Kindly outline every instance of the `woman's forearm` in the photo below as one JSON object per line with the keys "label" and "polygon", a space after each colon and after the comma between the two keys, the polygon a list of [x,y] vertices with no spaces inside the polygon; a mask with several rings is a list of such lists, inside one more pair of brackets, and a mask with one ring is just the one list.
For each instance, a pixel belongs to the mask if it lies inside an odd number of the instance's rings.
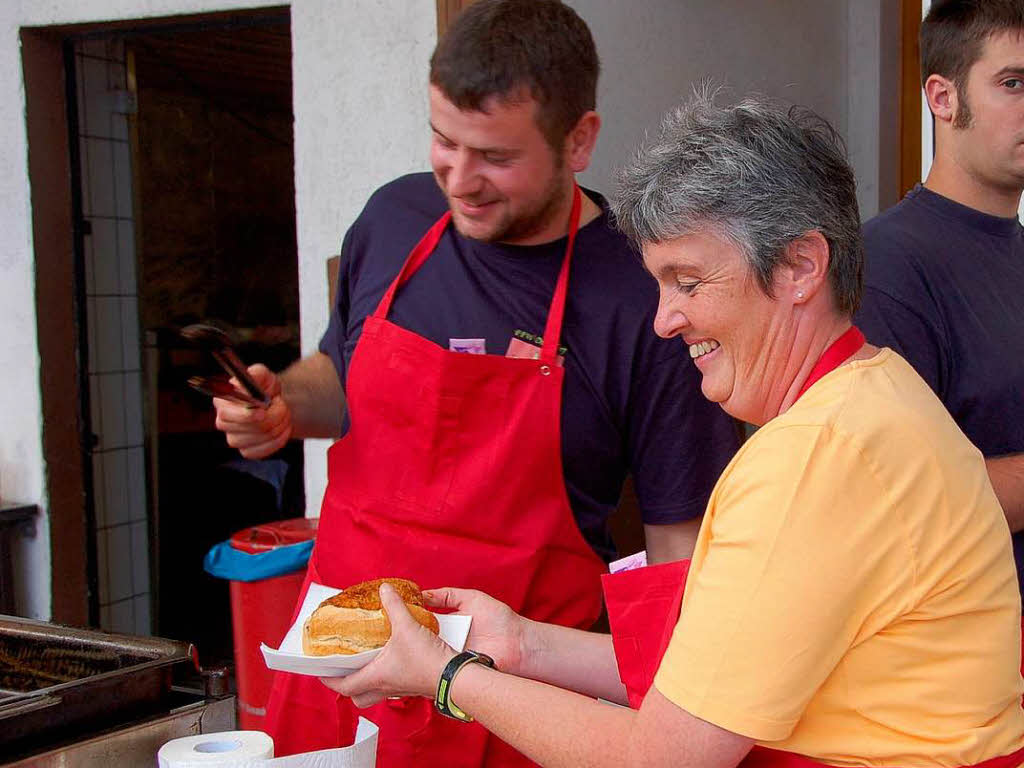
{"label": "woman's forearm", "polygon": [[630,738],[637,715],[635,711],[601,702],[544,683],[503,674],[471,663],[459,673],[452,688],[452,700],[462,709],[469,712],[488,730],[512,745],[532,760],[544,766],[629,766]]}
{"label": "woman's forearm", "polygon": [[551,624],[530,621],[524,627],[522,642],[520,669],[516,670],[516,674],[580,693],[593,698],[600,698],[622,704],[627,703],[626,690],[620,682],[610,635],[583,631]]}

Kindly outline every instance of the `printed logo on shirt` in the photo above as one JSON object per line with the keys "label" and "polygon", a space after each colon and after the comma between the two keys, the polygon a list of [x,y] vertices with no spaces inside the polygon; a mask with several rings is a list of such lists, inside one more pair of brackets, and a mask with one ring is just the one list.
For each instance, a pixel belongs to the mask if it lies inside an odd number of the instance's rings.
{"label": "printed logo on shirt", "polygon": [[[534,359],[539,359],[543,342],[542,336],[532,334],[522,330],[515,330],[511,339],[505,356],[509,358]],[[558,365],[563,366],[567,348],[560,345],[556,361]]]}
{"label": "printed logo on shirt", "polygon": [[482,355],[486,355],[486,340],[481,338],[449,338],[449,351],[471,354]]}

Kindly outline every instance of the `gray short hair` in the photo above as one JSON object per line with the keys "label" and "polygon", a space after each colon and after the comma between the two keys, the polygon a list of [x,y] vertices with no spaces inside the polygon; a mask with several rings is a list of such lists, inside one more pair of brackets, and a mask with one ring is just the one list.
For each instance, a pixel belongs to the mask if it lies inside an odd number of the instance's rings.
{"label": "gray short hair", "polygon": [[689,101],[666,116],[656,137],[641,147],[627,166],[621,170],[615,212],[619,228],[637,244],[659,243],[711,227],[740,248],[764,292],[771,296],[774,272],[784,262],[786,245],[810,231],[820,231],[831,249],[828,277],[838,311],[852,316],[859,306],[863,282],[863,253],[855,180],[842,139],[826,121],[807,109],[793,107],[786,109],[760,97],[750,97],[732,106],[720,107],[715,104],[716,93],[705,87],[697,91]]}

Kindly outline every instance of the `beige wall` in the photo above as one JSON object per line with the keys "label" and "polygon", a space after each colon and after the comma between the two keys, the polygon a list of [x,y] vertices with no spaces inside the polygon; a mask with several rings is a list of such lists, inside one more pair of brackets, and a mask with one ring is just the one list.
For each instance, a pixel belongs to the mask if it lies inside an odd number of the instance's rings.
{"label": "beige wall", "polygon": [[726,98],[754,91],[810,107],[828,119],[847,140],[851,161],[857,173],[861,211],[865,219],[896,201],[898,182],[899,0],[774,0],[765,3],[746,0],[649,0],[628,4],[617,0],[567,0],[592,28],[603,65],[598,104],[604,121],[598,152],[583,182],[609,194],[613,189],[614,169],[640,139],[645,129],[655,128],[662,114],[685,98],[705,78],[727,88]]}

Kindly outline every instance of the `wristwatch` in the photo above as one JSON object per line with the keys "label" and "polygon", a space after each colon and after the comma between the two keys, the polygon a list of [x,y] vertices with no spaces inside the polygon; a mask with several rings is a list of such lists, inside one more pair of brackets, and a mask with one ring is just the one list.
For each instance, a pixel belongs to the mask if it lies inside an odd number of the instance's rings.
{"label": "wristwatch", "polygon": [[474,719],[460,709],[452,702],[450,697],[452,684],[456,675],[467,665],[471,663],[477,663],[493,669],[495,665],[493,659],[487,655],[470,650],[467,650],[459,653],[450,660],[443,670],[440,676],[434,703],[437,710],[443,715],[464,722],[472,722]]}

